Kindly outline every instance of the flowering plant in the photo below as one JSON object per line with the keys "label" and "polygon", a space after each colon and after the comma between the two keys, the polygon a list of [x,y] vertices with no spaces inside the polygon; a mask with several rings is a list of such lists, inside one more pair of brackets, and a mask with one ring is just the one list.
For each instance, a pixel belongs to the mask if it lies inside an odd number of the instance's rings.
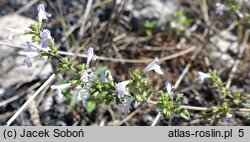
{"label": "flowering plant", "polygon": [[[170,81],[166,81],[164,91],[155,92],[151,84],[145,79],[145,75],[149,72],[153,71],[160,76],[165,74],[157,63],[159,60],[157,57],[142,70],[137,71],[133,70],[129,71],[130,79],[120,82],[116,82],[112,76],[111,71],[105,70],[98,72],[91,68],[91,62],[97,60],[98,56],[94,52],[94,47],[89,47],[87,51],[87,57],[86,62],[78,65],[73,64],[69,59],[58,54],[58,47],[55,46],[54,40],[49,30],[43,28],[43,21],[48,19],[51,15],[45,11],[44,5],[39,4],[37,8],[38,12],[38,22],[29,26],[29,30],[24,33],[32,36],[32,40],[26,42],[27,49],[19,52],[19,54],[24,56],[24,61],[22,62],[31,68],[33,59],[36,58],[44,57],[53,63],[56,68],[54,74],[58,75],[58,74],[66,72],[73,72],[74,74],[72,79],[63,84],[52,85],[50,88],[56,91],[56,94],[61,97],[65,96],[70,97],[63,91],[68,90],[72,94],[71,98],[75,99],[76,102],[81,102],[84,107],[88,108],[90,102],[95,103],[105,102],[107,105],[113,103],[117,104],[122,111],[129,112],[131,104],[135,103],[139,104],[142,103],[146,103],[151,105],[158,110],[166,117],[172,117],[173,115],[177,115],[187,120],[191,118],[189,110],[202,111],[201,115],[205,120],[209,121],[214,117],[219,117],[228,119],[231,118],[236,111],[247,111],[249,106],[245,100],[248,95],[246,94],[241,94],[238,92],[233,94],[224,84],[215,70],[208,73],[198,72],[198,82],[201,83],[208,79],[212,81],[211,88],[215,89],[220,96],[220,104],[208,108],[206,107],[195,107],[182,105],[183,93],[176,91]],[[151,95],[159,96],[155,101],[151,100]],[[8,39],[12,40],[12,31]],[[222,10],[217,12],[221,14]]]}

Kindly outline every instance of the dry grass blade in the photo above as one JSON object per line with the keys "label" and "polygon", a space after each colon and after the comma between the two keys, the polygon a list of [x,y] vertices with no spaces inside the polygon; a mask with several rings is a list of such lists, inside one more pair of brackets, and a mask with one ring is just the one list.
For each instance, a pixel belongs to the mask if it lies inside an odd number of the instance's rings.
{"label": "dry grass blade", "polygon": [[7,126],[11,125],[14,120],[20,115],[20,113],[24,111],[30,103],[31,102],[32,102],[34,98],[38,95],[39,95],[39,94],[51,81],[55,78],[55,74],[52,74],[44,83],[31,97],[27,100],[15,114],[8,120],[6,124],[7,124]]}

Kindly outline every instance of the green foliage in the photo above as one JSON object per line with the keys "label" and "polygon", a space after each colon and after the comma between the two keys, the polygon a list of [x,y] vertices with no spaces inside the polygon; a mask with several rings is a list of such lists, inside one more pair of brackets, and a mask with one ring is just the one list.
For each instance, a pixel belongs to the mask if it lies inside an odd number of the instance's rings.
{"label": "green foliage", "polygon": [[24,32],[26,33],[25,34],[33,35],[32,38],[32,42],[39,42],[41,40],[40,35],[41,28],[42,24],[41,22],[37,22],[39,23],[32,24],[29,26],[29,30]]}
{"label": "green foliage", "polygon": [[157,102],[156,107],[160,109],[161,109],[161,111],[165,116],[165,117],[169,118],[170,117],[174,114],[180,115],[183,118],[188,120],[189,118],[190,120],[190,115],[187,109],[181,108],[181,102],[183,94],[178,93],[175,98],[174,95],[175,94],[170,94],[166,92],[159,92],[159,100]]}
{"label": "green foliage", "polygon": [[219,74],[215,71],[211,71],[213,72],[209,72],[209,74],[213,82],[213,85],[210,87],[216,89],[220,94],[221,95],[225,96],[225,97],[229,96],[227,97],[232,97],[232,95],[229,89],[227,88],[226,88],[225,84],[218,75]]}
{"label": "green foliage", "polygon": [[[70,97],[69,95],[67,96],[69,101],[69,103],[71,106],[75,106],[77,102],[77,93],[72,94]],[[69,91],[68,94],[70,91],[69,89]]]}
{"label": "green foliage", "polygon": [[73,68],[73,64],[69,62],[67,58],[62,57],[60,60],[61,62],[57,65],[57,69],[55,73],[57,74],[63,71],[71,70]]}
{"label": "green foliage", "polygon": [[130,86],[131,93],[132,91],[135,96],[135,100],[138,102],[146,101],[148,97],[152,94],[153,91],[151,85],[143,78],[144,74],[144,72],[138,71],[130,71],[131,80],[130,84],[131,88]]}
{"label": "green foliage", "polygon": [[146,35],[148,36],[152,36],[153,34],[153,30],[156,24],[156,21],[152,20],[154,21],[147,21],[144,23],[145,31]]}
{"label": "green foliage", "polygon": [[250,114],[248,114],[245,118],[245,119],[250,120]]}
{"label": "green foliage", "polygon": [[211,89],[216,89],[221,97],[220,104],[216,107],[217,106],[212,107],[210,111],[206,113],[202,113],[203,117],[203,119],[209,122],[213,116],[223,118],[227,117],[228,114],[232,114],[232,113],[240,108],[245,107],[249,104],[245,103],[246,97],[247,99],[247,94],[242,94],[238,91],[234,93],[231,92],[230,89],[225,86],[225,82],[223,82],[216,71],[211,71],[210,70],[209,75],[212,81]]}
{"label": "green foliage", "polygon": [[41,40],[39,36],[35,35],[33,35],[32,38],[32,42],[40,42],[40,40]]}
{"label": "green foliage", "polygon": [[[73,62],[72,64],[68,59],[58,55],[58,48],[60,47],[55,47],[54,40],[52,37],[49,42],[49,51],[41,50],[40,55],[49,59],[56,59],[57,61],[55,64],[57,68],[55,74],[67,71],[74,71],[74,77],[69,81],[71,84],[71,88],[68,88],[65,92],[61,93],[66,97],[67,97],[71,105],[75,105],[77,102],[78,93],[76,88],[80,86],[81,87],[86,90],[88,96],[86,110],[89,113],[93,112],[99,102],[104,102],[107,104],[114,102],[117,104],[121,104],[127,97],[131,97],[138,103],[149,103],[149,96],[153,94],[153,89],[151,85],[144,79],[145,73],[141,71],[129,71],[131,78],[125,89],[129,93],[123,98],[119,98],[117,94],[118,93],[116,84],[111,76],[106,67],[101,67],[97,68],[94,72],[95,78],[87,82],[82,81],[83,71],[89,70],[89,65],[84,64],[76,65],[76,70],[73,66]],[[211,107],[210,111],[206,112],[201,112],[201,114],[206,121],[211,121],[213,117],[226,117],[230,114],[242,107],[250,107],[250,105],[246,101],[250,96],[249,94],[241,94],[239,91],[234,93],[230,91],[230,88],[225,87],[225,82],[223,82],[216,71],[211,71],[209,75],[212,82],[211,88],[215,89],[219,94],[221,99],[217,106]],[[159,98],[156,103],[152,103],[156,108],[160,109],[162,114],[163,114],[167,117],[170,117],[174,115],[178,115],[187,120],[189,120],[190,116],[189,112],[186,108],[182,106],[182,102],[183,94],[177,92],[173,92],[169,93],[160,91],[159,94]],[[193,21],[192,19],[188,18],[183,10],[178,10],[170,24],[173,29],[175,29],[178,34],[184,34],[188,29]],[[37,42],[38,44],[41,40],[40,34],[42,23],[38,22],[29,26],[29,30],[24,33],[27,34],[32,35],[32,42]],[[148,21],[144,23],[145,29],[145,33],[149,36],[153,36],[153,30],[156,24],[156,21]],[[229,5],[231,9],[236,12],[239,12],[241,7],[239,3],[234,0],[224,0],[223,3]],[[245,19],[249,19],[250,15],[244,13]],[[103,74],[105,75],[105,79],[101,78]],[[250,114],[245,118],[250,119]],[[80,95],[86,95],[85,93]]]}
{"label": "green foliage", "polygon": [[105,72],[107,69],[107,67],[103,66],[104,67],[99,67],[95,70],[94,74],[96,75],[100,75],[102,73],[106,74],[105,73]]}
{"label": "green foliage", "polygon": [[191,119],[190,118],[190,115],[187,109],[182,109],[184,108],[180,109],[179,113],[181,117],[187,120]]}
{"label": "green foliage", "polygon": [[[108,76],[108,74],[105,74],[106,80],[105,82],[101,82],[100,79],[100,74],[104,72],[106,71],[102,69],[100,69],[93,74],[97,74],[98,77],[92,82],[92,85],[89,91],[95,99],[95,100],[99,101],[103,101],[107,104],[109,104],[113,101],[115,100],[119,102],[116,103],[120,103],[120,101],[117,97],[117,95],[114,95],[116,88],[115,88],[113,80],[111,80]],[[101,70],[102,70],[104,71],[102,72]]]}
{"label": "green foliage", "polygon": [[96,102],[91,100],[89,101],[88,102],[86,107],[86,111],[89,113],[93,112],[95,110],[96,106]]}
{"label": "green foliage", "polygon": [[175,29],[177,33],[178,34],[182,35],[183,34],[187,31],[190,26],[190,24],[194,21],[190,18],[189,18],[186,16],[184,11],[182,10],[178,10],[173,18],[170,23],[171,28]]}
{"label": "green foliage", "polygon": [[72,82],[72,86],[76,86],[81,85],[82,81],[81,80],[81,73],[79,72],[75,74],[74,77],[70,82],[71,84]]}
{"label": "green foliage", "polygon": [[41,22],[37,22],[39,23],[31,24],[29,27],[30,30],[25,32],[25,34],[31,34],[39,36],[40,34],[42,23]]}
{"label": "green foliage", "polygon": [[230,10],[234,12],[239,12],[241,8],[241,3],[239,1],[235,0],[223,0],[222,3],[229,6]]}

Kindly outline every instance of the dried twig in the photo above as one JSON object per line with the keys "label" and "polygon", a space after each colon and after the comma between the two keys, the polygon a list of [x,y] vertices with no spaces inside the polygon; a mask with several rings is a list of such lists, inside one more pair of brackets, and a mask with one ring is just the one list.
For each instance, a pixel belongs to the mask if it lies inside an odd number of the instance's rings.
{"label": "dried twig", "polygon": [[32,6],[40,0],[32,0],[30,1],[22,7],[13,13],[13,14],[17,14],[17,15],[27,10]]}
{"label": "dried twig", "polygon": [[[97,60],[101,60],[108,61],[117,62],[134,63],[148,63],[152,61],[153,60],[148,58],[144,59],[129,59],[111,58],[103,56],[97,56]],[[181,51],[165,57],[159,58],[159,59],[160,64],[162,62],[176,58],[192,52],[198,48],[195,46],[193,46],[191,47]],[[71,56],[75,56],[80,57],[87,58],[87,54],[78,54],[70,52],[62,51],[58,51],[58,54],[62,55]],[[0,45],[3,45],[11,47],[22,48],[27,48],[24,46],[20,46],[12,44],[11,44],[0,42]]]}
{"label": "dried twig", "polygon": [[[189,110],[198,111],[206,111],[204,112],[209,111],[212,109],[208,107],[201,107],[186,105],[181,105],[180,108],[184,108]],[[248,108],[239,108],[239,109],[234,112],[250,112],[250,109]],[[153,101],[146,101],[150,104],[156,105],[155,104],[157,103]],[[158,114],[157,116],[159,117]]]}
{"label": "dried twig", "polygon": [[123,119],[120,121],[112,125],[119,126],[126,122],[130,119],[142,109],[139,108],[142,108],[143,104],[141,104],[135,109],[137,110],[135,110]]}
{"label": "dried twig", "polygon": [[93,0],[88,0],[86,8],[83,16],[81,20],[80,18],[80,24],[81,28],[80,26],[79,36],[80,40],[82,38],[85,32],[85,25],[90,12],[91,6],[93,2]]}
{"label": "dried twig", "polygon": [[249,37],[249,31],[246,31],[245,34],[244,38],[242,42],[242,45],[240,46],[239,53],[237,59],[234,64],[229,75],[229,79],[227,80],[226,87],[229,88],[231,84],[234,74],[235,73],[237,69],[241,59],[243,56],[243,54],[247,46],[247,41]]}
{"label": "dried twig", "polygon": [[33,100],[46,86],[55,78],[55,74],[52,74],[40,88],[27,100],[15,114],[7,121],[7,126],[8,126],[19,116],[21,112],[25,110],[28,105],[29,105],[32,100],[33,102]]}
{"label": "dried twig", "polygon": [[[0,102],[0,107],[8,104],[9,103],[10,103],[20,98],[25,95],[25,93],[21,93],[19,94],[7,99]],[[40,83],[37,83],[35,84],[30,87],[28,87],[30,88],[26,91],[29,92],[40,85]]]}

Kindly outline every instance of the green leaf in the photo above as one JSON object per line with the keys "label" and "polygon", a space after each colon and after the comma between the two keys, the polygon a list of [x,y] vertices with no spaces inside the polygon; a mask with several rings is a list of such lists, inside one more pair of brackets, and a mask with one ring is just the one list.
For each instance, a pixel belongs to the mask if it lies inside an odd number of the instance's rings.
{"label": "green leaf", "polygon": [[177,15],[181,16],[185,14],[186,13],[182,10],[177,10],[176,13]]}
{"label": "green leaf", "polygon": [[185,119],[188,120],[190,119],[190,115],[187,109],[181,109],[180,112],[180,116]]}
{"label": "green leaf", "polygon": [[96,102],[92,101],[88,101],[88,103],[86,109],[87,112],[90,113],[96,108]]}
{"label": "green leaf", "polygon": [[[70,105],[72,106],[76,105],[77,101],[77,94],[76,93],[74,94],[73,95],[70,99]],[[68,93],[70,91],[69,89]]]}
{"label": "green leaf", "polygon": [[145,30],[147,36],[151,37],[152,35],[152,30]]}
{"label": "green leaf", "polygon": [[245,119],[250,120],[250,114],[248,114],[245,118]]}
{"label": "green leaf", "polygon": [[39,37],[35,35],[33,35],[32,38],[32,42],[39,42],[41,40],[40,37]]}
{"label": "green leaf", "polygon": [[181,93],[177,94],[176,101],[176,102],[180,102],[183,96],[183,94],[179,94]]}
{"label": "green leaf", "polygon": [[41,30],[42,24],[43,23],[39,22],[37,24],[37,32],[39,33]]}
{"label": "green leaf", "polygon": [[69,63],[68,59],[63,57],[62,59],[61,57],[61,62],[65,64],[68,64]]}
{"label": "green leaf", "polygon": [[95,70],[94,75],[97,75],[102,73],[103,72],[104,73],[107,69],[107,67],[103,66],[104,67],[99,67]]}
{"label": "green leaf", "polygon": [[153,29],[156,24],[156,21],[146,21],[144,25],[147,29]]}
{"label": "green leaf", "polygon": [[78,65],[77,69],[79,70],[77,71],[81,71],[85,68],[84,67],[81,63],[80,65]]}

